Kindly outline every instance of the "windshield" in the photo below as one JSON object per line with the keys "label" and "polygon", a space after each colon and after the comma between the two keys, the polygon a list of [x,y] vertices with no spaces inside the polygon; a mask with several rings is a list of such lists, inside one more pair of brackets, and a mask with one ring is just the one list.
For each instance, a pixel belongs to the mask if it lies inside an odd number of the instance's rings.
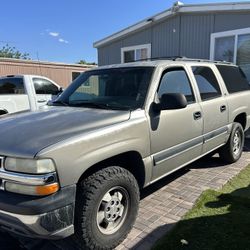
{"label": "windshield", "polygon": [[154,68],[152,67],[130,67],[128,68],[118,68],[88,71],[79,76],[63,93],[58,99],[51,104],[54,105],[59,105],[84,107],[88,107],[112,109],[118,109],[131,110],[141,108],[143,107],[148,88]]}

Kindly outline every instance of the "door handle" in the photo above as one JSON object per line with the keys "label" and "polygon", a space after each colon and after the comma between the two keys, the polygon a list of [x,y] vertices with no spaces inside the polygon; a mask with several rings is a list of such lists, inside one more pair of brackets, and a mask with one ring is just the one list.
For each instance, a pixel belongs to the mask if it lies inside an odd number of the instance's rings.
{"label": "door handle", "polygon": [[221,113],[222,112],[226,111],[226,105],[222,105],[220,108]]}
{"label": "door handle", "polygon": [[201,119],[202,115],[200,111],[196,112],[193,114],[194,120],[196,120]]}
{"label": "door handle", "polygon": [[38,99],[37,102],[39,103],[43,103],[47,101],[46,99]]}

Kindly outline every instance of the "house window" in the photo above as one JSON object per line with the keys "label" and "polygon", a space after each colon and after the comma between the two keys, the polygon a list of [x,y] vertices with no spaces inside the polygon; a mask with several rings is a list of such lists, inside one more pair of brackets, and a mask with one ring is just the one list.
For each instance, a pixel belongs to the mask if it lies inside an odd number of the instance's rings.
{"label": "house window", "polygon": [[121,62],[124,63],[133,62],[135,61],[147,59],[151,57],[151,44],[146,44],[142,45],[128,47],[125,47],[121,49]]}
{"label": "house window", "polygon": [[72,72],[72,81],[73,81],[83,72]]}
{"label": "house window", "polygon": [[230,31],[215,33],[211,34],[211,45],[210,58],[211,60],[226,61],[234,63],[240,66],[245,74],[250,83],[250,28],[246,28],[244,29],[234,30]]}

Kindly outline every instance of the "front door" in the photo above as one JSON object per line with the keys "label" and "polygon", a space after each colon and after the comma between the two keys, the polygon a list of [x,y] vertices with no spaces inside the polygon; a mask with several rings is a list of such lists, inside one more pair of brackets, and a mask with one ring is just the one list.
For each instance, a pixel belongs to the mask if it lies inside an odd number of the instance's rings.
{"label": "front door", "polygon": [[48,80],[43,78],[35,77],[31,80],[33,80],[34,87],[36,94],[37,106],[40,107],[45,105],[49,102],[48,101],[55,99],[56,95],[58,94],[59,88],[54,84]]}
{"label": "front door", "polygon": [[188,102],[187,107],[183,109],[169,110],[164,110],[157,114],[153,112],[150,114],[151,124],[151,153],[154,161],[153,174],[153,181],[161,177],[198,157],[201,153],[203,140],[202,132],[203,126],[203,118],[201,112],[201,108],[195,97],[194,92],[187,74],[183,67],[176,67],[167,69],[163,72],[157,93],[159,100],[164,93],[181,93],[185,95]]}

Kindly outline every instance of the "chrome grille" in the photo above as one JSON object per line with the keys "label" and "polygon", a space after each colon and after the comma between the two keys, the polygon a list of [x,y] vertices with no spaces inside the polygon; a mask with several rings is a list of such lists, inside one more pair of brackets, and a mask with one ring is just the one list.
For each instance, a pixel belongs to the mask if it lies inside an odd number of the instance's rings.
{"label": "chrome grille", "polygon": [[3,165],[4,157],[0,156],[0,169],[3,169]]}

